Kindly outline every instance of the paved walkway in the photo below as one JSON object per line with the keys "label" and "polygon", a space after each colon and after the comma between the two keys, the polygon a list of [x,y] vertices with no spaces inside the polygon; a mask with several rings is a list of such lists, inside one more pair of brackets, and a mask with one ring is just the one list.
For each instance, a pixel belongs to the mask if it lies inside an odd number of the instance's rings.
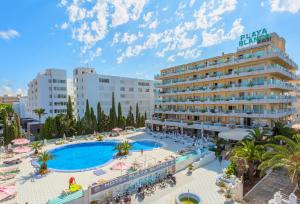
{"label": "paved walkway", "polygon": [[224,161],[221,167],[217,160],[205,166],[194,171],[191,176],[187,176],[185,170],[181,172],[176,175],[177,181],[177,185],[174,187],[169,187],[165,189],[161,190],[157,190],[154,195],[147,197],[142,201],[139,201],[136,199],[133,200],[133,204],[174,204],[176,195],[185,192],[189,191],[196,194],[200,196],[202,200],[202,204],[221,204],[225,202],[224,196],[218,192],[218,188],[215,184],[216,175],[222,172],[222,168],[225,168],[228,164],[228,162]]}
{"label": "paved walkway", "polygon": [[[34,170],[30,163],[31,158],[27,157],[22,159],[22,163],[18,165],[19,169],[21,170],[15,180],[18,192],[17,197],[4,203],[15,204],[15,203],[22,204],[27,202],[30,204],[44,204],[50,199],[52,199],[60,195],[63,190],[68,188],[68,181],[71,176],[76,177],[76,182],[82,185],[84,189],[85,189],[94,182],[98,181],[100,179],[104,179],[108,180],[121,175],[122,171],[116,171],[109,169],[118,161],[116,160],[100,168],[107,172],[106,174],[99,176],[94,175],[92,171],[78,172],[70,173],[52,172],[43,178],[39,179],[32,179]],[[145,166],[152,165],[157,162],[163,160],[171,155],[176,156],[176,151],[184,147],[186,145],[179,144],[167,139],[157,139],[146,133],[140,132],[120,137],[120,139],[127,138],[131,140],[131,141],[147,139],[154,139],[162,143],[166,143],[167,146],[149,151],[144,152],[143,156],[141,156],[140,152],[132,152],[132,154],[126,158],[126,162],[130,164],[137,160],[144,163]],[[55,144],[49,144],[45,149],[51,149],[57,147]]]}

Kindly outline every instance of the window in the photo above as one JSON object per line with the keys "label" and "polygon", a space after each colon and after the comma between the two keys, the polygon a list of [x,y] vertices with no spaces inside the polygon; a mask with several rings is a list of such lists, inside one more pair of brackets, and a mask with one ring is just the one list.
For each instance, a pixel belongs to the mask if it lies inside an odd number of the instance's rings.
{"label": "window", "polygon": [[120,91],[125,91],[125,87],[120,87]]}
{"label": "window", "polygon": [[138,91],[141,92],[142,92],[142,88],[138,88]]}
{"label": "window", "polygon": [[66,83],[66,80],[57,79],[53,79],[53,83]]}
{"label": "window", "polygon": [[138,85],[141,86],[149,86],[151,85],[147,82],[138,82]]}
{"label": "window", "polygon": [[109,83],[109,79],[101,78],[99,78],[99,82],[102,83]]}
{"label": "window", "polygon": [[120,96],[121,98],[125,98],[125,94],[121,94]]}
{"label": "window", "polygon": [[134,91],[134,88],[129,88],[129,91],[132,92]]}

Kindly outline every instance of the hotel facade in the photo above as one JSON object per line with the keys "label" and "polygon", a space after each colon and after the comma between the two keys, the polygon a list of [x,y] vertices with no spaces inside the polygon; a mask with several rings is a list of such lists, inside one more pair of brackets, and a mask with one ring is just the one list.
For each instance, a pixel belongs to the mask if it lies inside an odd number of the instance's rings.
{"label": "hotel facade", "polygon": [[28,97],[27,116],[32,118],[39,119],[37,115],[34,113],[34,109],[40,108],[45,109],[45,113],[41,118],[41,122],[44,122],[45,119],[50,116],[56,116],[57,114],[66,113],[67,98],[67,94],[66,71],[62,69],[47,69],[42,72],[38,73],[36,77],[31,81],[29,82],[28,87]]}
{"label": "hotel facade", "polygon": [[144,114],[146,111],[147,117],[151,117],[153,113],[154,105],[154,81],[141,79],[124,77],[116,76],[112,76],[97,74],[94,68],[84,68],[77,68],[73,70],[74,104],[75,102],[75,115],[80,117],[80,118],[84,116],[85,111],[86,107],[86,102],[88,99],[90,107],[94,107],[93,108],[96,113],[97,107],[97,103],[100,102],[102,110],[108,115],[112,104],[112,93],[114,93],[115,102],[116,110],[119,102],[121,103],[122,110],[122,114],[126,117],[131,105],[133,114],[136,109],[136,104],[138,103],[140,113]]}
{"label": "hotel facade", "polygon": [[[155,109],[153,118],[147,121],[148,127],[155,130],[173,129],[189,133],[195,135],[203,134],[203,131],[215,135],[220,132],[238,128],[248,128],[268,126],[271,127],[273,120],[281,120],[287,123],[296,112],[292,105],[297,98],[291,94],[298,88],[290,82],[296,79],[297,64],[287,56],[285,48],[285,39],[279,36],[275,33],[271,33],[259,38],[252,38],[248,35],[241,36],[240,46],[235,53],[225,54],[211,58],[169,68],[161,70],[155,79],[160,81],[156,88],[160,88],[159,98],[155,103]],[[250,38],[250,45],[245,48],[247,38]]]}

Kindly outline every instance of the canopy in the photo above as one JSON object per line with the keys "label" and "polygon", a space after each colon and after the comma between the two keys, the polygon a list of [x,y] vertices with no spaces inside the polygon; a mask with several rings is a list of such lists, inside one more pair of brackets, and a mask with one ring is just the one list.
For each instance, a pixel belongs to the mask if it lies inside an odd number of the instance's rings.
{"label": "canopy", "polygon": [[24,138],[20,138],[12,140],[12,143],[15,145],[24,145],[29,143],[30,141],[28,139]]}
{"label": "canopy", "polygon": [[120,128],[115,128],[111,130],[114,131],[118,131],[116,132],[121,131],[123,130]]}
{"label": "canopy", "polygon": [[129,169],[129,166],[124,162],[120,161],[118,162],[112,166],[112,169],[115,170],[124,170]]}
{"label": "canopy", "polygon": [[15,147],[13,150],[14,153],[26,153],[31,151],[31,148],[27,146],[17,146],[19,147]]}
{"label": "canopy", "polygon": [[226,140],[230,140],[239,141],[243,139],[249,134],[248,131],[250,129],[235,128],[237,129],[232,129],[227,131],[223,131],[218,134],[219,137],[224,139]]}

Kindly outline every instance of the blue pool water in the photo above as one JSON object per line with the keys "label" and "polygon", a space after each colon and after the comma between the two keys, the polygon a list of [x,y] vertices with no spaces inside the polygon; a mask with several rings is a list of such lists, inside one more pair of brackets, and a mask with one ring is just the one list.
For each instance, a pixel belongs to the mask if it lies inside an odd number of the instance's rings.
{"label": "blue pool water", "polygon": [[[75,144],[68,145],[60,147],[54,149],[49,151],[54,157],[54,159],[47,162],[48,167],[53,170],[64,171],[81,171],[91,169],[105,164],[113,159],[113,155],[117,152],[113,149],[118,142],[107,142],[94,142]],[[153,141],[148,141],[139,141],[131,143],[133,147],[131,151],[139,151],[142,149],[146,151],[161,147],[161,144]]]}

